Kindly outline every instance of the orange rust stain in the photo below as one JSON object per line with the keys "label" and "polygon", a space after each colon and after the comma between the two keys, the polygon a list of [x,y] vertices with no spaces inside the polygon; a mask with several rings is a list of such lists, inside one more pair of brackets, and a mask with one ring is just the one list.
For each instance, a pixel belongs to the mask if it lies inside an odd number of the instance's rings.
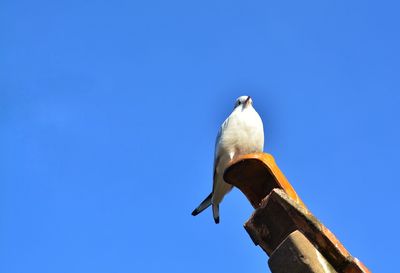
{"label": "orange rust stain", "polygon": [[321,230],[329,239],[335,246],[340,252],[343,257],[347,257],[351,255],[350,254],[347,250],[342,244],[330,230],[323,225],[321,225]]}

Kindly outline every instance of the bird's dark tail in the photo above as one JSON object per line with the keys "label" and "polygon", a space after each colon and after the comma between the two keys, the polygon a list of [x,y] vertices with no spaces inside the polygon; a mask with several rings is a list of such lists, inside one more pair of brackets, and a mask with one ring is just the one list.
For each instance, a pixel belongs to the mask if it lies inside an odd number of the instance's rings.
{"label": "bird's dark tail", "polygon": [[219,204],[212,204],[213,216],[214,220],[216,224],[219,224],[220,219],[219,216]]}
{"label": "bird's dark tail", "polygon": [[207,199],[206,197],[194,211],[193,209],[192,215],[195,216],[202,212],[203,211],[211,205],[212,193],[210,193],[208,197],[207,195]]}

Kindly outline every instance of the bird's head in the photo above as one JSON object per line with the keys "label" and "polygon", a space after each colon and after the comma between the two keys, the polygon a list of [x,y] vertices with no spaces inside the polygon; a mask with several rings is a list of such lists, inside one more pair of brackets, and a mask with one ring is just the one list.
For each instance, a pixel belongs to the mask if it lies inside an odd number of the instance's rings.
{"label": "bird's head", "polygon": [[235,109],[239,107],[243,109],[248,108],[246,107],[252,106],[253,101],[252,100],[250,96],[239,96],[241,97],[237,98],[235,105]]}

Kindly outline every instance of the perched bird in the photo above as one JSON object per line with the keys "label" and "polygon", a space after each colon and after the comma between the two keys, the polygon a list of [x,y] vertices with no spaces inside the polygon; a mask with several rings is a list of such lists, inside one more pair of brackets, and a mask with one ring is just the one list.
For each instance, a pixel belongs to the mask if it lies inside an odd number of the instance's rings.
{"label": "perched bird", "polygon": [[216,139],[215,150],[214,163],[213,186],[212,191],[208,197],[191,213],[195,216],[200,213],[211,205],[212,206],[213,216],[215,223],[219,224],[219,205],[222,201],[225,195],[234,187],[224,181],[223,176],[226,167],[238,156],[250,153],[263,151],[264,139],[263,123],[259,115],[253,107],[251,96],[241,96],[236,101],[234,109],[230,116],[225,120],[221,126]]}

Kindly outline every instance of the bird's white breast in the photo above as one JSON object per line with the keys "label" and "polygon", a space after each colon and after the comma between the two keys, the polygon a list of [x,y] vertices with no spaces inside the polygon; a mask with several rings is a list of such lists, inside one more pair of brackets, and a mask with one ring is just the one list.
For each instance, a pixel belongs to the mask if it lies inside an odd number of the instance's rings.
{"label": "bird's white breast", "polygon": [[226,121],[225,127],[221,136],[220,145],[220,149],[224,150],[230,154],[232,159],[237,156],[254,152],[259,152],[263,151],[264,139],[263,125],[260,117],[253,107],[250,107],[243,110],[239,109],[233,111]]}

